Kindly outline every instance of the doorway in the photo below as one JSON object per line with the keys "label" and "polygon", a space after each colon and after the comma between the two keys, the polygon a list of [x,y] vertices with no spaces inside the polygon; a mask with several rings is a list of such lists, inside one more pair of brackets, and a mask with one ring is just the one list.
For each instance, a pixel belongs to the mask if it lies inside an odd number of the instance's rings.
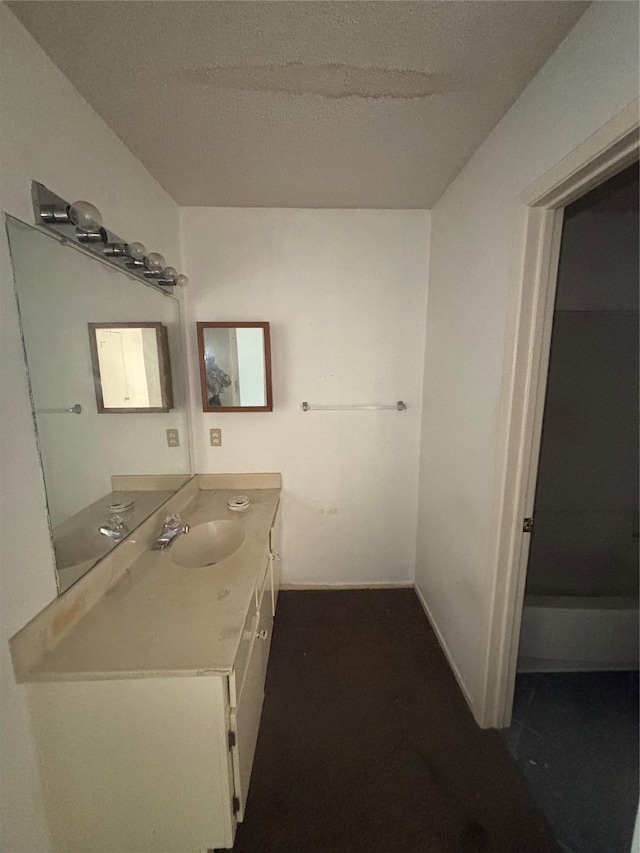
{"label": "doorway", "polygon": [[639,373],[638,292],[639,270],[638,163],[634,164],[565,208],[543,413],[543,424],[536,478],[534,512],[526,578],[525,610],[520,639],[518,671],[623,670],[638,669],[638,500]]}
{"label": "doorway", "polygon": [[630,847],[638,799],[638,413],[638,167],[636,162],[565,208],[557,280],[526,585],[512,726],[505,735],[562,847],[572,853],[625,853]]}
{"label": "doorway", "polygon": [[495,566],[492,587],[492,601],[486,659],[485,690],[478,708],[477,719],[482,727],[508,727],[511,721],[530,537],[523,520],[533,515],[538,456],[542,426],[542,404],[544,396],[564,208],[638,160],[640,148],[638,112],[640,102],[634,101],[536,181],[519,197],[512,277],[513,302],[510,313],[503,384],[502,419],[504,426],[503,455],[497,471]]}

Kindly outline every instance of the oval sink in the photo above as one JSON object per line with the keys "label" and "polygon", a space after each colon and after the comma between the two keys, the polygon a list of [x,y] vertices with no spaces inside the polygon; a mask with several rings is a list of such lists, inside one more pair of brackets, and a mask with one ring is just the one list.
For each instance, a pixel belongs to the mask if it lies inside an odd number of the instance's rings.
{"label": "oval sink", "polygon": [[244,528],[235,521],[212,521],[197,525],[191,528],[189,532],[179,535],[171,547],[170,551],[173,562],[184,567],[204,567],[218,563],[232,555],[241,545],[244,539]]}

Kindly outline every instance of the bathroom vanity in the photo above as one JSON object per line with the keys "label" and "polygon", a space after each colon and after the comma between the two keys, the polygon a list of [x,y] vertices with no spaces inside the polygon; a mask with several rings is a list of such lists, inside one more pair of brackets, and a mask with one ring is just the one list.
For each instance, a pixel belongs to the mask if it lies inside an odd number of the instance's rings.
{"label": "bathroom vanity", "polygon": [[[244,817],[264,695],[264,686],[279,585],[279,475],[255,475],[241,487],[219,488],[225,475],[197,476],[136,532],[135,559],[126,565],[120,547],[33,621],[47,617],[38,628],[32,623],[12,639],[14,668],[27,689],[50,829],[55,851],[197,853],[233,847],[236,825]],[[151,550],[159,520],[176,511],[190,528],[164,551]],[[115,560],[101,594],[88,609],[78,586],[90,584],[109,560]],[[213,565],[204,565],[203,536],[217,537],[223,529],[227,548]],[[245,513],[228,510],[227,499],[240,491],[252,499]],[[76,590],[64,609],[57,605]],[[88,610],[79,617],[73,615],[77,607]]]}

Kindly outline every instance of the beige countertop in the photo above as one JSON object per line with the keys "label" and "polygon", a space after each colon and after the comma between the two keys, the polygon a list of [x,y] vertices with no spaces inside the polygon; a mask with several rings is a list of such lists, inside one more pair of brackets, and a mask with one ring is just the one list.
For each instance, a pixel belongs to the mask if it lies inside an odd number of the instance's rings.
{"label": "beige countertop", "polygon": [[29,673],[28,681],[85,680],[223,674],[231,672],[258,575],[269,548],[269,532],[274,520],[280,496],[280,488],[240,490],[251,498],[251,507],[245,512],[232,512],[227,507],[228,498],[238,493],[238,489],[201,489],[181,512],[182,521],[192,527],[211,520],[233,520],[244,528],[244,541],[235,553],[213,566],[194,568],[181,567],[172,560],[172,546],[164,551],[145,551],[70,632]]}

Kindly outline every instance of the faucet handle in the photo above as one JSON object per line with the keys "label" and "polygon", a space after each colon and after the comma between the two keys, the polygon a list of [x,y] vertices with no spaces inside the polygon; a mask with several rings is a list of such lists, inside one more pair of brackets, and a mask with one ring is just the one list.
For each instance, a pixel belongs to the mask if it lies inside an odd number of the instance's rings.
{"label": "faucet handle", "polygon": [[181,516],[177,514],[173,514],[166,517],[164,524],[164,530],[173,530],[178,528],[182,526]]}

